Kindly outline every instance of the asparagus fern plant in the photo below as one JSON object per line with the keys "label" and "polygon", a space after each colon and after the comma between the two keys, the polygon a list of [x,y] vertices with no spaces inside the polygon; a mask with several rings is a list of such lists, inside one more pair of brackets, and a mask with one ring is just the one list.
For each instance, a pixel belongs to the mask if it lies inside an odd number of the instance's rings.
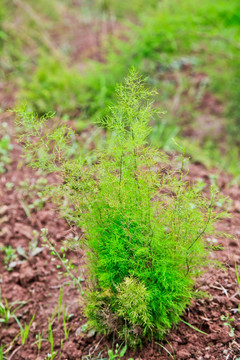
{"label": "asparagus fern plant", "polygon": [[151,131],[150,121],[157,112],[152,103],[154,92],[146,88],[143,80],[133,69],[123,84],[117,85],[116,92],[118,99],[117,105],[110,108],[110,115],[97,123],[108,130],[104,148],[95,151],[97,160],[94,164],[89,165],[87,159],[69,159],[67,155],[72,131],[62,124],[52,125],[52,113],[40,118],[35,113],[29,112],[24,107],[17,110],[17,123],[22,129],[21,141],[32,166],[57,173],[63,181],[51,185],[52,196],[65,217],[72,221],[83,229],[85,236],[80,245],[86,249],[89,276],[85,311],[91,325],[98,331],[106,334],[113,333],[133,346],[153,337],[161,338],[170,327],[179,321],[181,315],[193,297],[195,280],[201,273],[208,263],[208,248],[202,235],[214,233],[214,223],[221,214],[217,214],[214,209],[215,190],[212,188],[210,201],[198,189],[185,180],[183,166],[176,169],[168,157],[148,144],[148,138]]}

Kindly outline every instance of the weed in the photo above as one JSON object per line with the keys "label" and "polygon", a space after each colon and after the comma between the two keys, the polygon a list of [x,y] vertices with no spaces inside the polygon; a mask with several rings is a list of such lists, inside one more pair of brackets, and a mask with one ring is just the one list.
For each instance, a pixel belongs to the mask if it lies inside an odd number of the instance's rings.
{"label": "weed", "polygon": [[0,322],[2,323],[6,323],[7,325],[10,319],[13,315],[13,312],[10,311],[10,308],[6,298],[3,303],[1,298],[0,307]]}
{"label": "weed", "polygon": [[[41,229],[41,233],[43,242],[48,246],[53,256],[52,260],[54,261],[55,259],[56,258],[60,260],[63,267],[65,268],[66,272],[64,275],[70,277],[72,281],[72,285],[75,287],[76,286],[79,290],[82,295],[83,291],[81,283],[84,279],[80,276],[78,277],[74,275],[73,270],[76,270],[75,266],[66,258],[65,252],[65,248],[61,246],[61,253],[59,252],[58,251],[50,241],[48,238],[48,231],[46,228],[42,228],[44,229]],[[60,276],[63,272],[59,272]],[[57,265],[57,268],[61,267]]]}
{"label": "weed", "polygon": [[240,292],[240,279],[238,271],[237,263],[235,261],[235,270],[236,274],[237,282],[239,289]]}
{"label": "weed", "polygon": [[69,317],[67,313],[67,310],[64,305],[63,314],[63,324],[64,330],[65,340],[67,340],[69,336],[69,331],[70,333],[71,328],[67,329],[67,324],[66,324],[69,319]]}
{"label": "weed", "polygon": [[123,358],[127,350],[127,346],[126,345],[122,347],[117,344],[116,345],[115,350],[110,349],[109,351],[108,349],[108,354],[109,360],[113,360],[115,359],[117,360]]}
{"label": "weed", "polygon": [[51,354],[53,353],[54,345],[53,333],[52,328],[51,322],[49,319],[48,326],[48,337],[51,348]]}
{"label": "weed", "polygon": [[182,319],[182,322],[194,330],[202,334],[206,335],[208,334],[204,332],[192,325]]}
{"label": "weed", "polygon": [[46,178],[42,177],[40,177],[34,182],[32,182],[28,179],[19,183],[18,191],[19,195],[19,201],[23,208],[27,216],[29,217],[31,216],[31,212],[35,210],[40,210],[44,207],[45,203],[48,199],[48,196],[43,190],[47,185],[48,182]]}
{"label": "weed", "polygon": [[[89,325],[98,331],[106,334],[114,333],[131,346],[139,345],[144,339],[161,338],[172,325],[180,320],[180,316],[194,295],[193,287],[196,279],[209,262],[207,246],[203,238],[203,234],[213,234],[215,230],[214,224],[217,219],[224,217],[224,213],[217,214],[214,208],[216,189],[211,186],[211,197],[209,201],[193,184],[192,188],[184,179],[184,156],[180,166],[175,169],[169,166],[169,159],[157,149],[150,147],[147,140],[151,132],[149,123],[153,115],[157,116],[160,112],[152,107],[152,98],[155,92],[146,88],[142,80],[133,69],[123,83],[117,87],[118,104],[110,107],[111,115],[98,121],[98,125],[109,130],[104,149],[96,152],[97,162],[91,166],[86,159],[68,159],[68,145],[71,141],[72,132],[64,124],[51,130],[47,124],[48,116],[38,119],[37,115],[23,108],[16,111],[18,115],[17,123],[22,129],[21,139],[28,155],[32,157],[32,166],[60,174],[63,180],[61,184],[54,184],[51,188],[52,197],[65,217],[83,228],[86,237],[81,242],[87,253],[90,279],[86,299],[86,313],[89,319]],[[64,263],[59,254],[52,248],[53,253]],[[52,247],[44,231],[45,240]]]}
{"label": "weed", "polygon": [[62,303],[64,288],[64,287],[63,285],[60,289],[59,293],[58,306],[58,320],[60,319],[62,308]]}
{"label": "weed", "polygon": [[172,358],[170,359],[176,360],[175,356],[165,347],[161,344],[159,343],[155,343],[157,344],[163,349],[165,350],[167,354]]}
{"label": "weed", "polygon": [[231,319],[228,313],[226,316],[224,315],[221,316],[221,320],[224,321],[224,325],[229,327],[229,335],[230,337],[234,337],[235,333],[235,329],[232,326],[232,321],[233,323],[235,319],[232,317]]}
{"label": "weed", "polygon": [[[240,279],[238,271],[237,263],[235,261],[235,270],[236,274],[237,282],[239,289],[239,297],[240,295]],[[240,311],[240,303],[238,306],[238,311]]]}
{"label": "weed", "polygon": [[16,249],[12,248],[12,246],[5,246],[5,245],[0,248],[0,251],[2,251],[4,255],[4,263],[7,268],[8,271],[10,271],[13,269],[10,266],[11,263],[17,260],[18,257],[17,256]]}
{"label": "weed", "polygon": [[[25,302],[14,301],[10,305],[5,297],[4,301],[2,300],[1,291],[0,289],[0,323],[3,323],[8,324],[10,319],[13,318],[18,322],[18,320],[15,314],[15,312],[25,304]],[[15,305],[18,305],[16,308]]]}
{"label": "weed", "polygon": [[28,340],[30,328],[35,317],[35,314],[34,314],[29,323],[30,324],[25,323],[24,327],[23,327],[18,319],[19,318],[15,318],[16,321],[19,326],[20,330],[20,334],[22,346],[25,345],[25,344]]}
{"label": "weed", "polygon": [[38,353],[40,353],[42,344],[43,336],[43,334],[42,333],[38,333],[36,336],[37,340],[37,343]]}
{"label": "weed", "polygon": [[18,246],[16,250],[19,255],[27,260],[37,255],[43,251],[43,247],[38,247],[38,243],[39,233],[35,230],[33,230],[32,234],[32,238],[30,242],[29,243],[29,248],[27,252],[26,249],[22,247]]}
{"label": "weed", "polygon": [[12,146],[10,141],[10,137],[7,135],[3,135],[0,139],[0,173],[2,173],[2,175],[5,171],[5,166],[11,162],[10,153]]}
{"label": "weed", "polygon": [[[84,360],[119,360],[125,356],[127,350],[127,346],[125,344],[123,347],[123,344],[119,346],[117,343],[116,346],[113,347],[113,349],[108,349],[108,356],[107,358],[102,356],[102,352],[99,353],[97,357],[95,356],[88,356],[84,357]],[[131,358],[130,358],[127,360],[135,360]]]}
{"label": "weed", "polygon": [[47,360],[53,360],[56,356],[58,352],[57,350],[55,353],[51,353],[51,354],[48,353],[46,358],[44,359]]}
{"label": "weed", "polygon": [[50,344],[50,352],[51,350],[50,354],[47,355],[47,359],[53,360],[56,356],[58,352],[59,351],[55,351],[54,353],[54,343],[53,332],[51,322],[49,318],[48,325],[48,340]]}

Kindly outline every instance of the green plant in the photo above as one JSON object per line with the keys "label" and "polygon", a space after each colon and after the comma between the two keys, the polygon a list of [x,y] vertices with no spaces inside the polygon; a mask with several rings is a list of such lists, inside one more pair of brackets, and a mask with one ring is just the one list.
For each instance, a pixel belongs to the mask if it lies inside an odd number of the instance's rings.
{"label": "green plant", "polygon": [[55,351],[54,353],[54,342],[52,326],[50,319],[49,318],[48,325],[48,340],[50,344],[50,350],[51,352],[47,355],[47,359],[53,360],[56,356],[58,352],[59,351]]}
{"label": "green plant", "polygon": [[[235,270],[236,274],[237,282],[239,289],[239,296],[240,294],[240,279],[238,271],[237,263],[235,261]],[[238,306],[238,310],[240,311],[240,303]]]}
{"label": "green plant", "polygon": [[71,159],[67,158],[68,146],[71,140],[71,132],[64,124],[51,130],[47,116],[38,119],[36,114],[21,108],[17,110],[17,123],[22,129],[21,140],[28,155],[32,156],[32,166],[41,168],[50,172],[57,172],[62,178],[62,184],[54,184],[51,188],[52,197],[66,218],[83,228],[85,236],[81,244],[86,250],[88,260],[89,278],[86,300],[86,314],[89,319],[89,326],[105,334],[114,333],[131,346],[139,345],[145,339],[162,338],[167,330],[177,322],[194,295],[193,287],[196,279],[209,262],[208,257],[208,247],[203,238],[204,233],[211,234],[215,232],[214,223],[219,217],[223,217],[225,213],[217,214],[214,208],[216,189],[212,185],[210,201],[195,186],[191,186],[184,179],[184,157],[179,169],[169,165],[169,159],[157,149],[150,147],[147,142],[151,129],[148,122],[160,112],[152,107],[152,97],[156,92],[147,89],[138,74],[133,69],[123,83],[117,86],[118,104],[110,107],[112,114],[98,121],[98,125],[109,130],[104,149],[96,152],[97,162],[91,166],[86,159]]}
{"label": "green plant", "polygon": [[224,315],[221,316],[221,320],[224,321],[224,325],[229,327],[229,335],[230,337],[234,337],[235,335],[235,330],[232,325],[232,322],[234,322],[234,317],[231,317],[231,319],[229,315],[228,312],[226,316]]}
{"label": "green plant", "polygon": [[8,323],[10,319],[13,315],[13,311],[12,313],[11,310],[7,301],[7,299],[4,299],[4,303],[3,304],[2,300],[1,298],[0,305],[0,323],[4,323],[8,324]]}
{"label": "green plant", "polygon": [[118,344],[116,344],[115,349],[115,350],[112,349],[108,350],[108,354],[109,360],[113,360],[115,359],[117,360],[123,358],[127,350],[127,346],[126,345],[122,347],[121,345],[120,348]]}
{"label": "green plant", "polygon": [[207,333],[204,333],[206,332],[200,330],[194,326],[183,320],[182,321],[182,322],[194,330],[204,335],[207,335]]}
{"label": "green plant", "polygon": [[10,137],[7,135],[3,135],[0,139],[0,173],[4,173],[5,171],[5,166],[11,162],[10,153],[12,146],[10,142]]}
{"label": "green plant", "polygon": [[71,328],[67,329],[67,322],[69,319],[69,315],[68,315],[66,307],[64,305],[63,312],[63,324],[64,330],[65,340],[67,340],[69,336],[69,331],[70,333]]}
{"label": "green plant", "polygon": [[[91,356],[91,355],[84,357],[84,360],[114,360],[114,359],[118,360],[124,357],[125,354],[127,350],[127,346],[125,345],[120,345],[120,347],[117,343],[112,349],[108,349],[108,357],[106,357],[102,356],[102,351],[96,356]],[[131,358],[130,358],[127,360],[135,360]]]}
{"label": "green plant", "polygon": [[[22,302],[16,301],[9,304],[6,298],[4,298],[4,302],[2,299],[1,290],[0,288],[0,323],[3,323],[8,324],[10,319],[13,318],[18,322],[17,315],[16,317],[15,312],[25,304],[25,302]],[[18,305],[16,308],[15,305]]]}
{"label": "green plant", "polygon": [[60,319],[62,308],[62,302],[64,290],[64,286],[62,286],[59,291],[58,307],[58,320]]}
{"label": "green plant", "polygon": [[43,251],[43,247],[38,247],[38,243],[39,233],[35,230],[33,230],[32,234],[32,238],[30,242],[29,243],[28,250],[25,249],[25,248],[18,246],[16,250],[19,256],[20,256],[26,259],[27,260],[37,255]]}
{"label": "green plant", "polygon": [[43,338],[43,334],[42,333],[38,333],[36,336],[37,340],[37,342],[38,354],[41,350],[41,349]]}
{"label": "green plant", "polygon": [[235,270],[236,274],[237,282],[239,289],[240,292],[240,279],[238,271],[237,263],[235,261]]}
{"label": "green plant", "polygon": [[19,199],[19,201],[27,216],[29,217],[31,216],[31,212],[37,209],[40,210],[44,207],[45,203],[48,199],[48,195],[43,191],[46,186],[48,182],[46,178],[42,177],[39,177],[36,181],[32,182],[31,180],[27,179],[24,181],[20,181],[18,189]]}
{"label": "green plant", "polygon": [[[79,290],[82,295],[83,293],[83,289],[81,283],[84,279],[80,276],[76,276],[73,271],[77,269],[76,268],[69,259],[66,258],[65,248],[62,246],[59,252],[56,248],[51,242],[48,238],[48,231],[46,228],[42,228],[41,231],[42,239],[43,241],[47,246],[50,250],[53,257],[52,260],[55,261],[55,259],[59,259],[61,263],[64,268],[65,268],[66,272],[64,274],[65,276],[69,276],[71,278],[72,284],[75,288],[75,285]],[[59,268],[62,266],[58,265],[55,267]],[[62,271],[59,271],[59,274],[62,275]]]}
{"label": "green plant", "polygon": [[20,334],[22,346],[24,346],[27,341],[29,336],[29,332],[33,321],[34,321],[35,315],[36,314],[34,314],[31,319],[28,325],[26,322],[23,327],[20,322],[16,317],[16,321],[20,328]]}
{"label": "green plant", "polygon": [[10,264],[16,260],[17,260],[17,255],[16,251],[11,245],[7,246],[3,245],[0,249],[0,251],[2,251],[4,255],[4,263],[7,268],[8,271],[10,271],[13,269],[10,266]]}
{"label": "green plant", "polygon": [[[157,344],[163,349],[165,350],[167,354],[172,358],[170,359],[176,360],[175,355],[174,355],[165,347],[161,344],[159,343],[155,343]],[[172,347],[170,343],[167,343],[170,345],[171,349]]]}

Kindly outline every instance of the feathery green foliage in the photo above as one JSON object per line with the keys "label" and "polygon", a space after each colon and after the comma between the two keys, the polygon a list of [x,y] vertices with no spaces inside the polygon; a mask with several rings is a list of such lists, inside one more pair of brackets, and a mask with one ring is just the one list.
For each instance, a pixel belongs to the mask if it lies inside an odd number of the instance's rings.
{"label": "feathery green foliage", "polygon": [[214,210],[214,199],[216,191],[212,188],[210,201],[201,194],[198,187],[191,186],[184,178],[183,163],[181,168],[173,169],[166,155],[148,145],[148,140],[151,130],[149,123],[154,114],[159,114],[152,106],[152,97],[155,92],[146,88],[143,80],[133,69],[123,83],[117,86],[118,103],[110,108],[112,114],[97,123],[109,130],[104,149],[96,153],[97,160],[94,165],[88,165],[87,159],[68,159],[67,154],[72,132],[62,125],[52,129],[49,123],[50,114],[39,119],[36,114],[22,109],[17,110],[18,124],[22,129],[21,141],[24,143],[26,154],[32,158],[32,166],[40,167],[46,171],[58,173],[62,180],[61,184],[50,185],[52,196],[65,216],[83,229],[85,234],[82,245],[86,250],[88,260],[89,278],[88,290],[86,298],[86,312],[91,326],[101,333],[115,333],[132,346],[140,344],[142,340],[154,336],[161,338],[172,325],[178,322],[182,313],[193,297],[193,287],[196,278],[208,263],[208,250],[203,238],[204,233],[210,234],[214,232],[214,223],[218,217]]}

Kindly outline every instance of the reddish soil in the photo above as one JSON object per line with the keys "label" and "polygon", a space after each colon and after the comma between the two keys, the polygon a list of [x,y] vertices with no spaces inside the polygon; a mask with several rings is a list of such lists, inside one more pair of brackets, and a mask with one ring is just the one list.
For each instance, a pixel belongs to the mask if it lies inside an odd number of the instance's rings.
{"label": "reddish soil", "polygon": [[[4,345],[9,345],[8,360],[33,359],[44,360],[50,351],[48,339],[48,321],[51,320],[54,340],[54,350],[59,352],[54,359],[67,359],[71,360],[84,359],[88,355],[92,355],[93,360],[102,351],[102,356],[107,356],[107,349],[111,347],[118,342],[95,334],[83,333],[80,327],[86,323],[83,312],[83,298],[77,290],[72,285],[64,287],[64,293],[63,302],[68,309],[68,313],[72,315],[67,325],[70,330],[68,339],[65,340],[62,317],[58,320],[57,312],[60,287],[70,279],[58,274],[56,263],[60,265],[59,261],[52,261],[52,256],[47,248],[43,248],[42,240],[38,234],[38,247],[43,249],[40,253],[27,259],[18,255],[18,261],[10,272],[6,268],[3,262],[3,253],[0,251],[0,263],[2,299],[6,298],[9,304],[19,300],[25,302],[15,313],[21,324],[29,323],[33,315],[36,315],[31,327],[28,341],[22,346],[19,335],[19,327],[15,320],[11,318],[8,325],[1,324],[0,335],[0,342]],[[212,360],[217,359],[236,360],[240,355],[240,323],[238,307],[239,303],[239,291],[234,267],[236,261],[239,265],[240,245],[240,189],[235,185],[229,186],[230,178],[226,175],[220,174],[217,181],[220,191],[232,198],[232,204],[230,210],[232,217],[223,221],[219,225],[219,229],[233,236],[232,238],[207,239],[216,245],[220,244],[224,246],[223,250],[215,251],[212,256],[224,263],[224,269],[209,269],[198,282],[195,290],[203,290],[209,293],[209,297],[193,301],[183,316],[183,320],[207,334],[202,334],[182,322],[168,334],[165,340],[160,345],[156,342],[148,343],[140,350],[136,352],[129,350],[124,359],[132,358],[141,360],[162,359],[207,359]],[[50,237],[58,250],[63,240],[79,233],[78,229],[72,228],[54,212],[53,206],[48,201],[41,210],[36,209],[31,210],[31,216],[27,216],[22,205],[21,181],[29,180],[31,184],[35,184],[40,175],[28,168],[20,157],[21,151],[20,146],[13,141],[12,164],[8,166],[5,174],[1,175],[0,182],[0,241],[1,245],[25,248],[27,253],[33,237],[33,231],[40,233],[41,228],[48,228]],[[188,176],[190,182],[202,179],[209,187],[212,177],[201,164],[192,164]],[[80,251],[67,253],[84,277],[84,256]],[[41,351],[38,353],[36,337],[41,332],[43,336]],[[223,316],[231,318],[230,324],[234,331],[220,318]],[[3,113],[0,121],[9,121],[9,114]],[[12,189],[7,190],[7,183],[14,184]],[[52,177],[48,175],[48,180],[53,181]],[[14,132],[10,125],[9,131]],[[35,200],[30,198],[29,203]]]}

